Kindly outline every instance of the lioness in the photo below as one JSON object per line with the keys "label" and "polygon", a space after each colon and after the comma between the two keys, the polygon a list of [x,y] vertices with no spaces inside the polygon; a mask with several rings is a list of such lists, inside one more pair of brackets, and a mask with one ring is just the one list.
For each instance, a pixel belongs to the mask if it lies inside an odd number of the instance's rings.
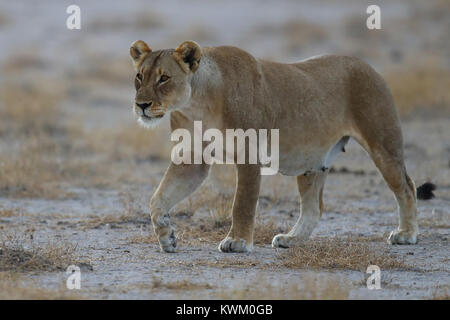
{"label": "lioness", "polygon": [[[130,54],[137,72],[135,79],[136,96],[133,108],[139,123],[147,127],[156,126],[165,115],[170,114],[171,129],[184,128],[192,131],[194,120],[202,121],[204,128],[231,129],[279,129],[279,173],[296,177],[301,200],[301,215],[290,233],[275,235],[271,246],[285,248],[293,246],[308,238],[319,221],[323,208],[322,193],[329,166],[334,157],[343,150],[350,137],[354,138],[370,155],[397,199],[400,219],[399,227],[390,234],[388,241],[393,244],[416,244],[418,232],[415,185],[405,170],[401,127],[392,95],[381,76],[367,64],[357,58],[331,55],[317,57],[296,63],[286,64],[257,59],[239,48],[228,46],[202,48],[194,41],[185,41],[175,49],[152,51],[144,41],[138,40],[131,45]],[[204,164],[176,164],[171,163],[150,202],[151,219],[162,251],[175,252],[176,239],[169,217],[169,210],[196,190],[208,175],[210,165]],[[260,188],[260,165],[237,164],[237,183],[232,212],[232,225],[227,237],[218,245],[221,252],[246,252],[252,250],[255,212]],[[418,195],[423,198],[432,197],[432,186],[428,185]]]}

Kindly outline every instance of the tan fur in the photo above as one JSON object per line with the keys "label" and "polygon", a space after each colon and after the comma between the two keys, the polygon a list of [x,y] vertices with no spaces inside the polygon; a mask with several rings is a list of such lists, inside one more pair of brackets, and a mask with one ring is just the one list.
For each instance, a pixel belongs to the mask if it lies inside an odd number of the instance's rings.
{"label": "tan fur", "polygon": [[[298,176],[298,186],[302,201],[301,216],[290,233],[277,235],[271,244],[275,247],[287,247],[295,245],[308,238],[319,220],[322,210],[322,192],[327,172],[327,166],[337,152],[343,148],[349,137],[353,137],[367,150],[395,195],[399,205],[400,225],[390,236],[390,243],[415,243],[418,231],[416,215],[416,198],[414,184],[407,174],[404,166],[402,132],[393,99],[383,79],[367,64],[356,58],[341,56],[322,56],[297,63],[285,64],[257,59],[243,50],[233,47],[222,47],[202,48],[194,42],[188,41],[180,45],[176,50],[148,51],[144,57],[132,55],[137,71],[143,72],[143,81],[136,94],[136,103],[152,102],[147,119],[140,121],[150,126],[157,121],[152,115],[170,114],[172,131],[182,127],[192,131],[194,120],[202,120],[204,130],[209,128],[228,129],[280,129],[280,156],[279,171],[284,174]],[[178,165],[171,164],[151,200],[150,209],[153,225],[163,251],[174,252],[176,243],[168,213],[171,208],[194,191],[208,175],[209,165]],[[253,243],[253,228],[260,183],[260,173],[258,165],[237,165],[238,180],[232,211],[232,227],[227,237],[220,243],[219,250],[227,252],[241,252],[251,250]],[[157,84],[159,75],[156,70],[169,75],[171,80],[161,86]],[[141,52],[143,45],[132,50]],[[140,112],[135,105],[135,111],[139,117]]]}

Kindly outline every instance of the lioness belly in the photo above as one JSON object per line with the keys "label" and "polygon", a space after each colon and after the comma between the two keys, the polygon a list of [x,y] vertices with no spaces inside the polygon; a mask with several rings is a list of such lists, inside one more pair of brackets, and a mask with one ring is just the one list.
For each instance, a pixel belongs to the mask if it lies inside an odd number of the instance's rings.
{"label": "lioness belly", "polygon": [[345,150],[344,148],[350,138],[346,136],[343,137],[336,143],[326,147],[316,147],[309,145],[301,146],[288,150],[284,150],[280,149],[279,168],[279,172],[284,175],[293,176],[297,176],[299,175],[327,170],[338,155]]}

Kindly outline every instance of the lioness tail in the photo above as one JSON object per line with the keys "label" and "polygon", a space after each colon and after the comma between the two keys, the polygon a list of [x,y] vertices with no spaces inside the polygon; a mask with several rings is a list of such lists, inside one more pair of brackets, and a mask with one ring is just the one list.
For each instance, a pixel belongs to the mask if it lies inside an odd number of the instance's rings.
{"label": "lioness tail", "polygon": [[428,182],[426,182],[417,188],[417,198],[420,200],[428,200],[434,198],[435,196],[433,192],[435,189],[436,191],[436,185],[432,183]]}

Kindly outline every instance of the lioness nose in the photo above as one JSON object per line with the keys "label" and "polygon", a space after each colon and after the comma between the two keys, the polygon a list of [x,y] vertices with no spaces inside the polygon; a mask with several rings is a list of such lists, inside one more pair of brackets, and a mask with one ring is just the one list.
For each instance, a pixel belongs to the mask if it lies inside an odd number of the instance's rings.
{"label": "lioness nose", "polygon": [[152,105],[152,102],[146,103],[137,103],[136,101],[136,104],[138,107],[142,109],[142,111],[146,111],[144,110]]}

